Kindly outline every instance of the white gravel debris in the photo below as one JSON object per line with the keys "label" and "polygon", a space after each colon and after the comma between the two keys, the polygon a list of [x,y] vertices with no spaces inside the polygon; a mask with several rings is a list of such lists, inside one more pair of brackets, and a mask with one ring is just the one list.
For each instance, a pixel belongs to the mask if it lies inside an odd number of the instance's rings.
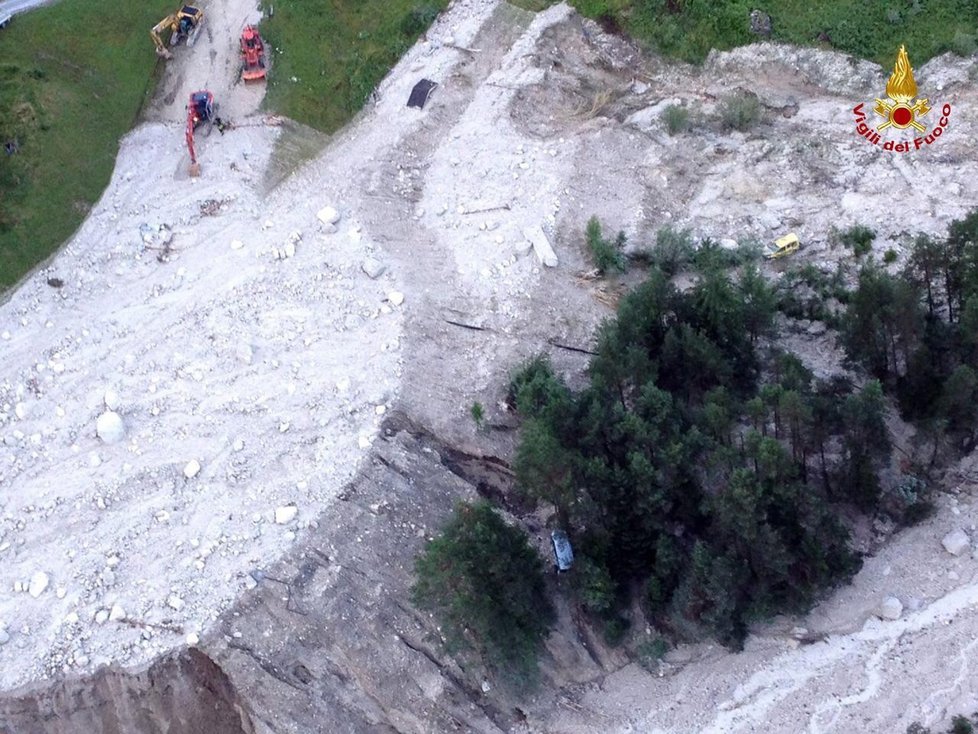
{"label": "white gravel debris", "polygon": [[187,479],[191,479],[197,476],[201,470],[201,464],[195,458],[186,464],[183,470],[183,474]]}

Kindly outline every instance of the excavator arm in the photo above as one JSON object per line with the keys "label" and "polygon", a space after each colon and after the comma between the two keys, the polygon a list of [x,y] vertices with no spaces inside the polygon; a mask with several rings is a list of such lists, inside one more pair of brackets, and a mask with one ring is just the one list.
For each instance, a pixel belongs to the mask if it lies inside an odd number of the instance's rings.
{"label": "excavator arm", "polygon": [[169,45],[174,45],[186,36],[188,45],[192,45],[203,18],[203,11],[195,6],[185,5],[177,12],[170,14],[158,23],[151,29],[150,34],[156,48],[157,55],[168,60],[172,55],[163,39],[162,34],[168,30],[170,31]]}
{"label": "excavator arm", "polygon": [[158,23],[151,29],[150,34],[156,48],[157,55],[163,58],[170,59],[172,55],[164,43],[161,34],[168,29],[172,32],[175,32],[178,26],[177,14],[170,14]]}
{"label": "excavator arm", "polygon": [[191,177],[197,177],[200,173],[200,166],[197,160],[195,145],[194,134],[198,125],[205,122],[213,123],[215,116],[215,110],[213,98],[213,94],[207,90],[201,90],[191,94],[187,108],[187,119],[185,133],[185,137],[191,163],[189,171]]}

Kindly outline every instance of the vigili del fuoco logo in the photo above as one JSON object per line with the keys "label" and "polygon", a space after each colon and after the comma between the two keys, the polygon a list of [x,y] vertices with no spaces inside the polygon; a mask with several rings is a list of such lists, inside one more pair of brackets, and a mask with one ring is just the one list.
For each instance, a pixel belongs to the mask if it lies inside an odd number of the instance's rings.
{"label": "vigili del fuoco logo", "polygon": [[[926,98],[917,98],[918,89],[905,47],[901,45],[893,71],[886,85],[886,99],[876,99],[873,111],[877,116],[875,127],[868,119],[862,102],[853,109],[857,133],[871,143],[889,152],[904,153],[917,150],[933,144],[946,131],[951,113],[951,106],[945,103],[941,109],[941,116],[935,121],[936,114],[930,114],[933,109]],[[881,133],[888,130],[903,131],[911,130],[910,137],[905,133],[894,137],[887,135],[888,139],[880,145],[883,140]],[[933,128],[929,130],[931,124],[935,123]]]}

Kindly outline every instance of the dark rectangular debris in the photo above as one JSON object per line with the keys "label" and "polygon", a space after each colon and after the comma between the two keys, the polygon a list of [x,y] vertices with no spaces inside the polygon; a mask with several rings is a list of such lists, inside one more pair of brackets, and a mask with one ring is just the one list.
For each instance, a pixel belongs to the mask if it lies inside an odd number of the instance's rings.
{"label": "dark rectangular debris", "polygon": [[407,105],[409,107],[416,107],[421,110],[425,105],[432,91],[438,84],[428,79],[421,79],[414,87],[409,98]]}

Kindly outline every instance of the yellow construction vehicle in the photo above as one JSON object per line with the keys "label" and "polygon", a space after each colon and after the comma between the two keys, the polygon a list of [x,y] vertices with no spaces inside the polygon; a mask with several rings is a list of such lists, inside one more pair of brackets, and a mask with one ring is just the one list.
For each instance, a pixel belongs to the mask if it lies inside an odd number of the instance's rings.
{"label": "yellow construction vehicle", "polygon": [[192,45],[203,19],[203,10],[190,5],[185,5],[177,12],[169,15],[154,26],[149,33],[156,47],[157,56],[168,59],[172,57],[172,53],[167,48],[161,35],[169,29],[171,33],[169,40],[169,45],[173,46],[186,38],[188,45]]}
{"label": "yellow construction vehicle", "polygon": [[768,248],[765,254],[766,259],[772,260],[783,257],[795,252],[799,249],[800,245],[799,239],[795,233],[790,233],[774,241],[773,248]]}

